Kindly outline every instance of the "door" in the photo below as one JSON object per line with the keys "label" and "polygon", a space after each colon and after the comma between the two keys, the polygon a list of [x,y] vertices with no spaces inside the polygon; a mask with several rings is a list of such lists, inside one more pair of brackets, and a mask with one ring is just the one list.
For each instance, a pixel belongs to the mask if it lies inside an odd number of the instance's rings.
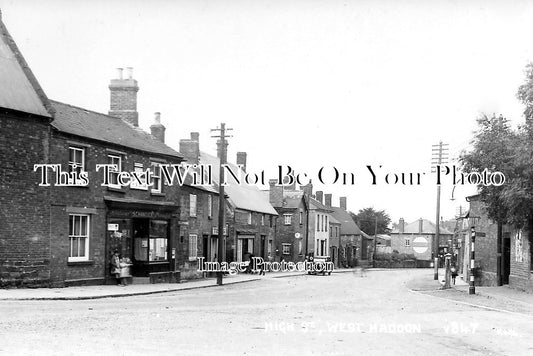
{"label": "door", "polygon": [[261,235],[261,239],[260,256],[264,259],[268,258],[267,257],[265,253],[266,237],[265,235]]}
{"label": "door", "polygon": [[503,237],[502,256],[503,261],[502,272],[502,284],[509,284],[510,266],[510,235],[509,233],[505,233]]}

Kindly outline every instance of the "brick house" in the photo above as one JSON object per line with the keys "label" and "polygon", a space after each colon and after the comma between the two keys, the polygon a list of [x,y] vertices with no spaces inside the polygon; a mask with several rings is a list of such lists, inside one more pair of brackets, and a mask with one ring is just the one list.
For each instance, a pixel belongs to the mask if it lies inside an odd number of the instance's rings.
{"label": "brick house", "polygon": [[[425,261],[421,264],[428,267],[433,260],[433,249],[436,232],[436,225],[432,222],[423,218],[406,225],[403,218],[401,218],[397,227],[390,233],[391,239],[391,249],[402,254],[414,255],[417,261]],[[442,227],[439,227],[439,255],[444,255],[448,250],[449,242],[453,240],[453,233]]]}
{"label": "brick house", "polygon": [[[185,183],[180,191],[180,220],[179,218],[181,248],[180,253],[184,258],[178,262],[181,273],[181,277],[186,278],[200,277],[197,271],[197,257],[203,256],[206,261],[216,261],[218,249],[218,211],[219,201],[218,186],[209,184],[193,184],[192,173],[196,174],[198,178],[207,173],[197,168],[191,168],[190,173],[186,178]],[[188,164],[199,165],[199,133],[193,132],[190,139],[181,139],[179,143],[179,149]]]}
{"label": "brick house", "polygon": [[33,171],[33,164],[49,162],[50,123],[53,119],[53,110],[49,101],[21,54],[2,21],[0,12],[0,286],[48,285],[50,280],[50,262],[51,258],[50,239],[50,190],[39,188],[38,183],[39,175]]}
{"label": "brick house", "polygon": [[[226,201],[225,216],[226,227],[225,236],[225,261],[229,262],[246,260],[249,254],[267,259],[268,253],[273,253],[275,220],[277,213],[269,202],[267,197],[254,185],[249,185],[244,182],[238,183],[229,173],[225,188]],[[181,140],[179,149],[193,162],[198,162],[200,166],[211,167],[212,180],[217,192],[220,183],[219,170],[220,143],[216,157],[201,151],[199,145],[199,133],[191,133],[191,140]],[[216,249],[216,242],[213,242],[214,236],[218,236],[218,220],[211,220],[213,233],[203,236],[212,239],[209,255],[214,256]],[[246,169],[246,152],[237,152],[237,164]],[[239,168],[234,164],[227,162],[229,168],[237,174]]]}
{"label": "brick house", "polygon": [[488,218],[478,194],[467,198],[470,208],[464,219],[470,222],[464,234],[464,247],[463,251],[464,265],[463,269],[468,280],[469,276],[470,250],[471,246],[470,229],[473,223],[476,231],[475,250],[475,264],[479,269],[479,274],[476,279],[476,284],[487,286],[494,286],[506,284],[513,288],[533,292],[533,259],[531,245],[531,240],[526,230],[503,224],[499,227],[497,223]]}
{"label": "brick house", "polygon": [[366,265],[371,255],[370,251],[372,239],[365,233],[361,230],[347,210],[347,197],[340,197],[339,202],[340,207],[332,207],[331,194],[326,194],[325,205],[331,212],[331,218],[340,224],[340,229],[334,233],[339,235],[337,238],[332,238],[332,243],[337,247],[338,253],[338,261],[339,267],[344,266],[349,266],[351,267],[362,264]]}
{"label": "brick house", "polygon": [[276,232],[275,245],[276,257],[278,260],[282,258],[286,261],[291,262],[297,262],[304,261],[308,250],[309,241],[308,208],[308,198],[303,190],[297,190],[293,187],[286,187],[282,185],[276,185],[277,180],[269,180],[270,190],[268,191],[270,204],[275,208],[279,215],[277,219],[275,228]]}

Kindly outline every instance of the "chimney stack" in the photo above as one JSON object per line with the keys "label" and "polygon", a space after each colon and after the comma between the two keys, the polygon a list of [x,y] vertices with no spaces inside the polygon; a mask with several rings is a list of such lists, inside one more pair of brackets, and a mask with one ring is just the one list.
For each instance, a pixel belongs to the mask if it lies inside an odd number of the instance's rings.
{"label": "chimney stack", "polygon": [[179,150],[181,154],[182,154],[189,164],[199,164],[199,156],[200,152],[199,147],[199,133],[195,132],[190,132],[191,139],[181,139],[179,142]]}
{"label": "chimney stack", "polygon": [[153,136],[161,142],[164,143],[165,141],[165,130],[166,130],[165,126],[161,124],[160,113],[161,112],[155,112],[154,115],[154,122],[150,127],[151,132],[152,136]]}
{"label": "chimney stack", "polygon": [[398,230],[399,228],[399,233],[402,234],[404,233],[405,223],[403,218],[400,218],[399,221]]}
{"label": "chimney stack", "polygon": [[316,191],[316,194],[315,199],[322,204],[323,202],[323,192],[321,191]]}
{"label": "chimney stack", "polygon": [[419,220],[419,234],[422,234],[423,232],[423,220],[421,217]]}
{"label": "chimney stack", "polygon": [[305,195],[312,196],[313,192],[313,187],[312,183],[308,183],[307,185],[303,186],[300,187],[301,190],[303,190]]}
{"label": "chimney stack", "polygon": [[277,180],[275,179],[270,179],[269,181],[270,189],[269,194],[269,198],[270,204],[274,207],[282,207],[283,205],[283,186],[281,185],[277,185]]}
{"label": "chimney stack", "polygon": [[326,194],[324,195],[325,199],[325,205],[328,207],[332,207],[332,194]]}
{"label": "chimney stack", "polygon": [[339,200],[340,204],[340,208],[341,208],[346,211],[347,211],[347,198],[345,197],[340,197]]}
{"label": "chimney stack", "polygon": [[237,152],[237,154],[236,161],[237,165],[241,165],[243,166],[242,170],[246,172],[247,154],[246,152]]}
{"label": "chimney stack", "polygon": [[117,68],[117,78],[111,80],[109,87],[110,91],[110,106],[109,115],[120,118],[136,127],[138,126],[137,97],[137,93],[139,89],[137,81],[133,77],[133,69],[130,67],[126,68],[128,78],[124,79],[123,76],[123,68]]}

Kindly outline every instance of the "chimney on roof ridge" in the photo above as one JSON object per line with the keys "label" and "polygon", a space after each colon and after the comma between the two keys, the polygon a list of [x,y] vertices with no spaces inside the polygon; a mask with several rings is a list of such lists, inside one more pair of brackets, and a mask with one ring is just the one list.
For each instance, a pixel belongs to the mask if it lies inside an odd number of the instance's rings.
{"label": "chimney on roof ridge", "polygon": [[323,202],[323,191],[316,191],[315,195],[316,193],[315,199],[322,204]]}
{"label": "chimney on roof ridge", "polygon": [[181,139],[179,142],[179,150],[189,164],[199,164],[199,157],[200,153],[199,146],[199,133],[195,132],[191,132],[190,135],[191,139]]}
{"label": "chimney on roof ridge", "polygon": [[404,233],[405,223],[403,218],[400,218],[399,221],[398,229],[400,234],[403,234]]}
{"label": "chimney on roof ridge", "polygon": [[345,197],[340,197],[339,200],[339,204],[342,209],[346,211],[347,211],[347,198]]}
{"label": "chimney on roof ridge", "polygon": [[236,161],[237,165],[242,165],[243,167],[243,171],[246,172],[247,157],[247,153],[245,152],[237,152]]}
{"label": "chimney on roof ridge", "polygon": [[277,185],[277,180],[275,179],[270,179],[269,182],[270,187],[269,194],[269,200],[270,204],[274,207],[282,207],[283,205],[283,185]]}
{"label": "chimney on roof ridge", "polygon": [[302,186],[299,188],[305,192],[303,193],[309,196],[312,196],[313,192],[313,187],[312,183],[308,183],[307,185],[303,186]]}
{"label": "chimney on roof ridge", "polygon": [[324,205],[327,207],[332,207],[332,194],[325,194],[324,197],[325,201]]}
{"label": "chimney on roof ridge", "polygon": [[120,118],[136,127],[138,126],[137,97],[137,93],[139,89],[137,81],[132,77],[133,73],[133,68],[130,67],[126,68],[128,78],[124,79],[122,73],[122,68],[117,68],[117,79],[112,79],[109,86],[110,94],[110,106],[109,115]]}
{"label": "chimney on roof ridge", "polygon": [[421,217],[419,220],[419,234],[422,234],[423,232],[423,220]]}
{"label": "chimney on roof ridge", "polygon": [[152,136],[153,136],[161,142],[164,143],[165,141],[165,130],[166,130],[165,126],[161,124],[160,112],[155,112],[154,115],[154,122],[150,127],[151,132]]}

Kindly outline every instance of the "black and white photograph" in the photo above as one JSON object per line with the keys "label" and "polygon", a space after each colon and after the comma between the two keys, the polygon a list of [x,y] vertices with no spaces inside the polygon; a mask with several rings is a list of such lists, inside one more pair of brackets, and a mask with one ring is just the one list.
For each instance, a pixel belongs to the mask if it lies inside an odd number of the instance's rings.
{"label": "black and white photograph", "polygon": [[533,355],[533,40],[533,1],[383,0],[46,0],[0,0],[0,355]]}

